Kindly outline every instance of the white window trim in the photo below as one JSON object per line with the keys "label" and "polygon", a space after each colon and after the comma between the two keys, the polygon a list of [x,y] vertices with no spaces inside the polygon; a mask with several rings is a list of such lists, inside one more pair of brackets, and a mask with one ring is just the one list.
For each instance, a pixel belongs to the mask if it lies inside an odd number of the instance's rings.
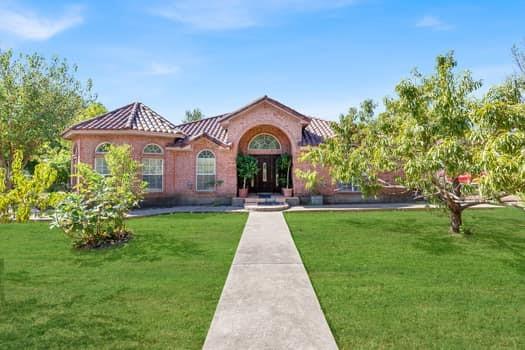
{"label": "white window trim", "polygon": [[[160,145],[153,143],[148,143],[150,144],[146,144],[143,148],[143,154],[146,155],[162,155],[164,154],[164,150]],[[146,148],[151,145],[157,147],[162,151],[159,153],[150,153],[145,151]]]}
{"label": "white window trim", "polygon": [[[248,143],[248,150],[257,151],[263,151],[265,150],[270,151],[281,150],[283,149],[281,144],[278,138],[275,136],[269,133],[260,133],[252,137]],[[260,136],[266,136],[264,135],[269,136],[275,139],[279,146],[279,148],[277,149],[261,149],[251,148],[250,146],[254,139]]]}
{"label": "white window trim", "polygon": [[[151,158],[145,157],[141,159],[141,165],[144,159],[159,160],[161,161],[161,172],[162,180],[161,189],[154,189],[146,188],[146,192],[151,193],[160,193],[164,192],[164,188],[165,186],[164,181],[165,183],[165,179],[164,172],[165,174],[164,165],[165,164],[164,159],[160,158]],[[146,174],[142,174],[142,178],[144,175]]]}
{"label": "white window trim", "polygon": [[[217,159],[215,154],[212,150],[208,149],[207,149],[200,150],[195,159],[195,191],[198,192],[209,192],[207,193],[215,192],[216,190],[217,166]],[[201,153],[206,152],[204,151],[208,151],[213,154],[214,158],[214,170],[215,182],[212,189],[205,189],[207,190],[198,189],[198,175],[199,177],[198,168],[198,160]],[[208,174],[199,174],[202,175],[210,175]]]}

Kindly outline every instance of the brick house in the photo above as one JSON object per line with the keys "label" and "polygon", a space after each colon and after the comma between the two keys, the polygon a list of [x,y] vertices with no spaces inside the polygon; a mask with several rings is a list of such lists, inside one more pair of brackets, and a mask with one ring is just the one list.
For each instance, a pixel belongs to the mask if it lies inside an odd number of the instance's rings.
{"label": "brick house", "polygon": [[[134,158],[143,164],[142,175],[148,186],[145,203],[151,205],[203,204],[230,204],[237,195],[241,182],[237,179],[236,159],[237,153],[250,154],[257,159],[261,171],[249,184],[249,193],[280,193],[276,161],[280,154],[289,153],[292,157],[292,168],[307,168],[308,164],[301,164],[298,159],[300,153],[308,147],[317,145],[333,135],[329,121],[307,116],[269,97],[265,96],[233,112],[179,125],[173,124],[143,104],[136,102],[73,126],[63,133],[64,138],[73,142],[73,169],[78,162],[90,164],[101,173],[107,172],[104,154],[110,144],[131,144]],[[327,203],[363,201],[359,189],[351,184],[339,184],[326,181],[321,190]],[[308,195],[303,182],[295,176],[292,169],[292,183],[294,196],[305,199]],[[389,195],[388,185],[392,179],[385,175],[385,188],[381,200],[396,200],[396,195]],[[323,175],[328,178],[326,170]]]}

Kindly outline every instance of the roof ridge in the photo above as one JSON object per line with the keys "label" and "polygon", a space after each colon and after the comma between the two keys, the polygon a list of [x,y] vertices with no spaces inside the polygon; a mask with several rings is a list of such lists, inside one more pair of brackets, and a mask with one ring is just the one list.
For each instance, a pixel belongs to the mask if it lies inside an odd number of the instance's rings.
{"label": "roof ridge", "polygon": [[206,120],[210,120],[212,119],[219,118],[229,113],[223,113],[225,114],[221,114],[209,117],[201,118],[203,119],[188,122],[174,125],[177,127],[185,125],[187,125],[195,123],[202,122]]}
{"label": "roof ridge", "polygon": [[131,129],[133,124],[133,122],[136,118],[137,111],[140,104],[139,102],[136,102],[132,103],[132,108],[125,127],[129,129]]}

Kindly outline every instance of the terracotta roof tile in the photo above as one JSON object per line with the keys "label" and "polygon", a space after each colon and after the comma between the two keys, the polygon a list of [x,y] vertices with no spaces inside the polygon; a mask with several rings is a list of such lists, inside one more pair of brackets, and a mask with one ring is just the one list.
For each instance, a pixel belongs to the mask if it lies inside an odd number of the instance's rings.
{"label": "terracotta roof tile", "polygon": [[302,133],[302,137],[301,146],[313,146],[318,145],[323,142],[326,138],[333,137],[334,133],[331,127],[331,122],[326,120],[315,118],[311,118],[311,122],[307,127],[303,129]]}
{"label": "terracotta roof tile", "polygon": [[147,106],[139,102],[135,102],[91,119],[81,122],[68,129],[68,131],[108,130],[128,130],[163,133],[174,134],[180,133],[176,126]]}

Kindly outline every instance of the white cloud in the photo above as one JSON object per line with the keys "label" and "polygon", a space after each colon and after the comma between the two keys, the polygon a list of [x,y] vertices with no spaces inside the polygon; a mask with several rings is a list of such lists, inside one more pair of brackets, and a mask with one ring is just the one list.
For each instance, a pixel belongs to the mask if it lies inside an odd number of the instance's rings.
{"label": "white cloud", "polygon": [[264,1],[256,0],[180,0],[178,1],[168,1],[150,10],[152,14],[202,30],[224,30],[239,29],[261,25],[270,17],[281,14],[285,11],[295,12],[308,11],[315,11],[331,9],[347,6],[355,3],[357,0],[268,0]]}
{"label": "white cloud", "polygon": [[46,40],[65,30],[83,23],[82,8],[77,6],[68,8],[62,15],[55,18],[45,17],[27,9],[14,9],[0,6],[0,31],[6,32],[23,39],[38,40]]}
{"label": "white cloud", "polygon": [[445,22],[444,22],[439,18],[435,16],[427,15],[421,18],[416,24],[417,27],[425,28],[429,28],[435,30],[440,30],[442,31],[449,30],[453,29],[453,26]]}
{"label": "white cloud", "polygon": [[165,64],[156,62],[152,62],[149,68],[146,72],[147,75],[163,76],[176,74],[180,71],[180,67],[173,65]]}

